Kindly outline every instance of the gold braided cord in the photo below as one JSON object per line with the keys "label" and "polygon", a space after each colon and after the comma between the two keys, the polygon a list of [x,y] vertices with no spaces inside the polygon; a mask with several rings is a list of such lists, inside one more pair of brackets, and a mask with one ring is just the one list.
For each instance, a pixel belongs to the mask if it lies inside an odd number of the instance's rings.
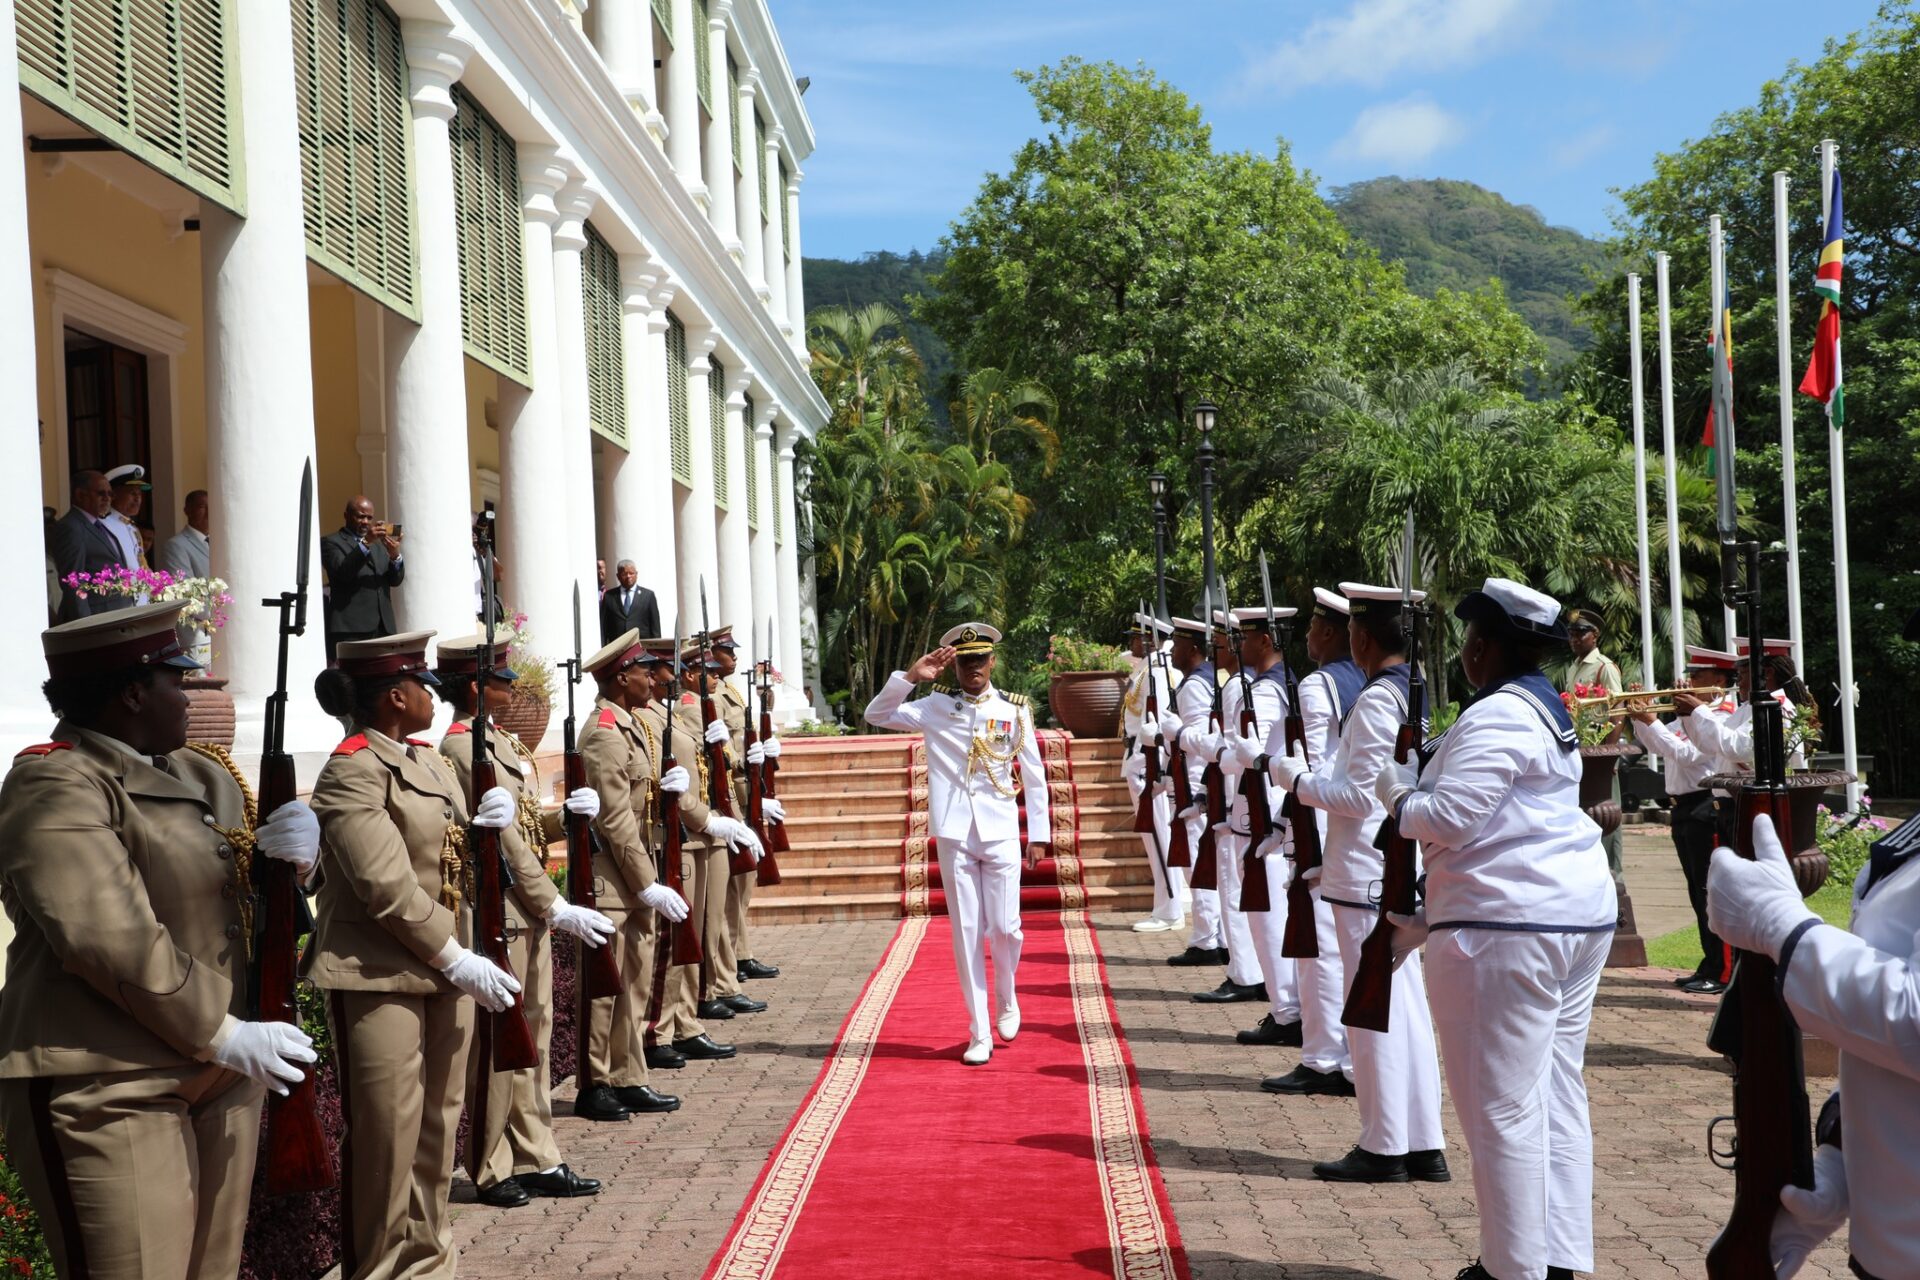
{"label": "gold braided cord", "polygon": [[467,833],[460,824],[449,822],[445,828],[441,853],[442,886],[440,893],[440,902],[451,910],[458,911],[462,900],[464,886],[471,895],[470,874],[471,870],[467,854]]}
{"label": "gold braided cord", "polygon": [[[1011,799],[1015,794],[1015,783],[1013,765],[1025,743],[1026,719],[1024,715],[1016,714],[1014,739],[1009,750],[1002,754],[994,750],[984,735],[975,732],[969,749],[967,771],[970,777],[977,767],[983,772],[996,792],[1003,797]],[[995,762],[1004,766],[1005,782],[995,776],[992,766]]]}
{"label": "gold braided cord", "polygon": [[655,814],[665,811],[659,788],[659,779],[664,770],[660,767],[662,762],[650,724],[642,717],[634,716],[633,721],[641,729],[649,762],[653,769],[654,785],[644,789],[640,821],[643,840],[649,840]]}
{"label": "gold braided cord", "polygon": [[251,877],[259,816],[256,796],[225,747],[215,743],[187,743],[189,749],[220,764],[234,780],[243,795],[243,826],[230,828],[214,824],[209,825],[232,849],[234,868],[233,879],[246,958],[250,963],[253,958],[255,899]]}

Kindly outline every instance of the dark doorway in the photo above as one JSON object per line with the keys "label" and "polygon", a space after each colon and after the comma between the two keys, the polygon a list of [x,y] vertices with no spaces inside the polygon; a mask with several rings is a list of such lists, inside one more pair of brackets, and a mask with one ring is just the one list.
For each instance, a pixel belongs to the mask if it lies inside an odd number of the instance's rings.
{"label": "dark doorway", "polygon": [[[105,470],[128,463],[139,463],[151,481],[153,473],[150,433],[147,356],[68,328],[65,333],[68,425],[70,468]],[[152,503],[143,504],[138,523],[146,529],[152,529]]]}

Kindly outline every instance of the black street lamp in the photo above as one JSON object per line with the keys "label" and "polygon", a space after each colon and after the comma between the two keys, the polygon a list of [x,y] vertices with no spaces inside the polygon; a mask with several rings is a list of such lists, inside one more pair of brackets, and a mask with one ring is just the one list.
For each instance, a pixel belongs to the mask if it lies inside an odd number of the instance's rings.
{"label": "black street lamp", "polygon": [[1168,519],[1165,501],[1168,485],[1167,475],[1156,471],[1150,475],[1149,482],[1153,511],[1156,565],[1157,615],[1163,622],[1170,618],[1166,596],[1165,563],[1166,536]]}
{"label": "black street lamp", "polygon": [[[1203,609],[1210,613],[1216,587],[1215,574],[1213,519],[1213,465],[1214,451],[1211,437],[1216,424],[1218,407],[1209,400],[1203,399],[1195,407],[1193,413],[1194,426],[1200,437],[1198,452],[1201,491],[1203,554]],[[1201,619],[1204,626],[1211,628],[1213,624],[1210,616]]]}

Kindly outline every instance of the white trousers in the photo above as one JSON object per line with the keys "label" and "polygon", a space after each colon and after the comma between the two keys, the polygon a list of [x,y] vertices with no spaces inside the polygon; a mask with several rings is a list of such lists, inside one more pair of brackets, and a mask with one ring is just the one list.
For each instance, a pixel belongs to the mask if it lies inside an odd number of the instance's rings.
{"label": "white trousers", "polygon": [[[1286,888],[1293,864],[1284,856],[1284,845],[1276,845],[1275,850],[1257,862],[1267,882],[1271,909],[1267,912],[1246,913],[1246,918],[1258,966],[1269,993],[1271,1017],[1278,1023],[1292,1023],[1301,1019],[1301,997],[1295,961],[1281,954],[1288,915]],[[1236,837],[1243,846],[1247,840]]]}
{"label": "white trousers", "polygon": [[[1361,1126],[1359,1145],[1371,1154],[1391,1156],[1443,1148],[1440,1079],[1433,1025],[1418,952],[1408,955],[1392,977],[1389,1031],[1382,1033],[1350,1027],[1346,1029]],[[1341,906],[1335,908],[1342,963],[1348,986],[1357,970],[1362,944],[1377,919],[1377,912]]]}
{"label": "white trousers", "polygon": [[951,924],[956,970],[963,1000],[968,1012],[970,1036],[974,1043],[989,1041],[992,1031],[987,999],[987,948],[991,949],[994,973],[995,1015],[1015,1007],[1015,977],[1023,943],[1019,899],[1022,858],[1019,840],[983,841],[975,831],[964,844],[941,838],[936,843]]}
{"label": "white trousers", "polygon": [[1239,907],[1245,838],[1223,832],[1216,832],[1217,874],[1218,892],[1226,946],[1229,953],[1226,976],[1236,984],[1247,986],[1262,982],[1259,959],[1255,949],[1248,917]]}
{"label": "white trousers", "polygon": [[[1171,800],[1166,794],[1159,794],[1153,798],[1152,811],[1156,830],[1153,835],[1142,834],[1140,838],[1153,877],[1154,903],[1152,918],[1178,926],[1185,914],[1183,903],[1186,896],[1186,869],[1166,866],[1166,860],[1171,847]],[[1144,789],[1144,775],[1128,772],[1126,778],[1135,808]]]}
{"label": "white trousers", "polygon": [[1542,1280],[1549,1265],[1592,1272],[1592,1131],[1582,1068],[1594,997],[1610,947],[1611,933],[1558,934],[1451,928],[1431,936],[1426,949],[1435,977],[1434,1018],[1445,1050],[1447,1077],[1472,1162],[1475,1197],[1479,1210],[1482,1262],[1500,1280]]}
{"label": "white trousers", "polygon": [[1311,895],[1314,906],[1315,933],[1319,951],[1318,958],[1290,960],[1295,969],[1303,1043],[1301,1063],[1323,1073],[1337,1071],[1352,1080],[1353,1067],[1344,1026],[1340,1020],[1345,998],[1345,966],[1342,960],[1334,907],[1322,900],[1316,888]]}
{"label": "white trousers", "polygon": [[[1193,889],[1191,893],[1191,919],[1188,940],[1189,946],[1206,949],[1222,948],[1228,945],[1221,910],[1221,898],[1216,889]],[[1183,819],[1187,827],[1191,855],[1197,862],[1201,835],[1205,829],[1205,807],[1203,801]]]}

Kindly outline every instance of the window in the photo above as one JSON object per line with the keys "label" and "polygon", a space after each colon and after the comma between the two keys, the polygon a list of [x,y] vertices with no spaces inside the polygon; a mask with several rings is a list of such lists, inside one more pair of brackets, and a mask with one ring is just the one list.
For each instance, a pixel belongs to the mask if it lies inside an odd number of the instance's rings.
{"label": "window", "polygon": [[461,282],[463,333],[466,350],[474,359],[521,384],[530,386],[522,214],[516,143],[463,88],[452,90],[457,111],[450,125]]}
{"label": "window", "polygon": [[588,244],[583,253],[584,322],[587,348],[590,425],[595,432],[623,448],[629,443],[624,369],[623,314],[618,255],[589,223],[585,229]]}
{"label": "window", "polygon": [[697,97],[700,104],[712,116],[709,12],[706,0],[692,0],[694,35],[693,45],[696,64],[696,81]]}
{"label": "window", "polygon": [[728,93],[727,103],[730,109],[731,136],[733,160],[736,175],[744,172],[741,113],[739,109],[739,78],[737,65],[730,54],[727,59]]}
{"label": "window", "polygon": [[709,422],[712,445],[713,488],[715,505],[725,510],[730,504],[730,490],[728,474],[728,440],[725,427],[726,411],[726,393],[724,371],[718,359],[711,359],[709,375]]}
{"label": "window", "polygon": [[669,310],[666,352],[670,442],[670,467],[672,476],[684,485],[691,486],[688,386],[689,375],[685,328]]}
{"label": "window", "polygon": [[741,440],[743,457],[745,461],[744,474],[749,528],[757,530],[759,526],[759,484],[757,468],[758,454],[754,424],[756,413],[754,402],[750,396],[746,398]]}

